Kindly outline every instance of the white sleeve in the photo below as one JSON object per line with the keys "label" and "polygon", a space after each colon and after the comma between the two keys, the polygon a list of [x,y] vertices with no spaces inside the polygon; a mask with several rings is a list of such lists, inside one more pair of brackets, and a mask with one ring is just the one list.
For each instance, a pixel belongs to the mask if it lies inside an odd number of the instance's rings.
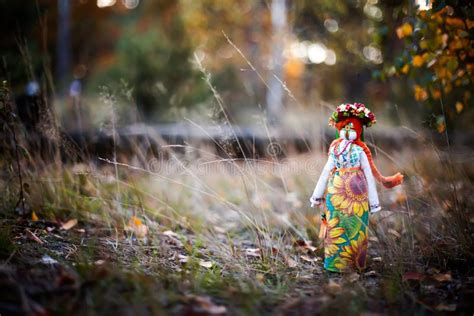
{"label": "white sleeve", "polygon": [[370,212],[373,213],[377,212],[381,210],[381,206],[380,205],[377,191],[375,181],[367,156],[365,152],[361,152],[360,163],[361,161],[361,168],[363,171],[367,181]]}
{"label": "white sleeve", "polygon": [[324,167],[314,190],[311,199],[313,199],[322,198],[325,191],[330,172],[335,167],[333,159],[329,155],[327,162]]}

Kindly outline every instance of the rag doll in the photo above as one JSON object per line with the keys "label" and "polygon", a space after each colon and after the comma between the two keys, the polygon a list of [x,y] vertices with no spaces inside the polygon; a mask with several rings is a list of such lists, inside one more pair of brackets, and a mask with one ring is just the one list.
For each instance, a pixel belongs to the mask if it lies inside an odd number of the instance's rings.
{"label": "rag doll", "polygon": [[364,127],[369,127],[376,122],[374,114],[361,103],[353,104],[341,104],[329,119],[329,124],[337,129],[338,138],[331,143],[328,154],[329,156],[310,199],[311,206],[320,205],[325,201],[325,207],[321,219],[320,238],[324,238],[324,269],[335,272],[358,271],[365,269],[368,240],[368,221],[369,213],[378,212],[381,208],[379,201],[374,178],[383,184],[387,189],[403,183],[403,176],[399,173],[389,177],[382,176],[374,164],[370,150],[363,140],[363,133]]}

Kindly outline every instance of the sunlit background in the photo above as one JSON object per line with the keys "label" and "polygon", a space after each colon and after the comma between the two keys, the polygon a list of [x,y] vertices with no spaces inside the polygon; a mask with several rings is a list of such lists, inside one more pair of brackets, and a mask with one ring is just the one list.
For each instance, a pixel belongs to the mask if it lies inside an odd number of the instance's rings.
{"label": "sunlit background", "polygon": [[[217,123],[216,109],[224,110],[233,123],[243,125],[254,125],[265,119],[272,123],[324,124],[331,109],[341,102],[362,102],[372,109],[386,126],[413,126],[444,129],[446,118],[440,114],[438,99],[426,100],[433,90],[429,88],[419,89],[415,84],[416,75],[406,79],[407,67],[403,68],[403,61],[411,63],[411,57],[404,50],[408,44],[401,39],[413,33],[412,24],[417,13],[431,8],[430,0],[403,1],[353,0],[349,1],[219,0],[146,1],[142,0],[38,0],[35,5],[25,5],[20,2],[2,1],[1,20],[3,34],[0,46],[5,69],[16,96],[43,92],[53,102],[57,118],[66,129],[98,128],[106,119],[109,112],[103,94],[113,94],[119,124],[142,122],[153,124],[178,122],[191,119],[208,124]],[[470,128],[468,123],[472,114],[454,118],[449,116],[450,127]],[[466,108],[466,97],[444,98],[447,107]]]}

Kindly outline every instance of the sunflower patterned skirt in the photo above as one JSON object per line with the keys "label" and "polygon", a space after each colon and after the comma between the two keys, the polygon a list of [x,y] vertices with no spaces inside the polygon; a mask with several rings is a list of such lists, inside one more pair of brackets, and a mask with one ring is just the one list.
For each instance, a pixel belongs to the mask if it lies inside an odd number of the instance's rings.
{"label": "sunflower patterned skirt", "polygon": [[329,179],[326,200],[327,233],[324,242],[325,253],[324,266],[325,269],[333,272],[360,271],[365,268],[368,242],[367,238],[369,207],[368,199],[367,182],[363,172],[359,167],[354,168],[343,168],[337,169]]}

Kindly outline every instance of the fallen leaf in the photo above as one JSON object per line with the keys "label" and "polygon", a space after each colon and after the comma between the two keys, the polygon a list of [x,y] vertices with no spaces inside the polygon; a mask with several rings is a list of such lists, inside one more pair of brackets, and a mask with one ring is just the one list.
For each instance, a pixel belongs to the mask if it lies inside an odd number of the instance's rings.
{"label": "fallen leaf", "polygon": [[179,235],[176,233],[170,230],[166,230],[168,231],[164,231],[162,234],[166,236],[177,238],[179,238]]}
{"label": "fallen leaf", "polygon": [[[66,269],[61,266],[59,266],[59,270],[57,276],[56,275],[55,285],[59,287],[66,286],[70,286],[75,287],[78,285],[78,281],[76,275],[74,275],[71,271]],[[48,314],[43,314],[46,315]]]}
{"label": "fallen leaf", "polygon": [[316,262],[317,262],[319,258],[317,257],[312,258],[306,255],[301,255],[301,257],[300,257],[303,261],[311,263]]}
{"label": "fallen leaf", "polygon": [[339,293],[342,289],[341,285],[332,280],[329,280],[329,283],[324,286],[325,290],[330,294],[335,295]]}
{"label": "fallen leaf", "polygon": [[75,226],[76,224],[77,226],[78,220],[76,219],[71,219],[69,220],[61,226],[61,229],[64,230],[69,230]]}
{"label": "fallen leaf", "polygon": [[213,303],[210,297],[204,296],[198,296],[190,295],[186,297],[188,298],[188,300],[191,304],[195,304],[195,306],[191,306],[191,309],[192,307],[194,313],[189,313],[192,314],[198,314],[219,315],[226,314],[227,310],[225,306],[221,305],[217,305]]}
{"label": "fallen leaf", "polygon": [[96,261],[93,263],[96,265],[103,265],[105,262],[105,260],[100,259]]}
{"label": "fallen leaf", "polygon": [[377,276],[377,272],[373,270],[370,271],[365,273],[364,275],[367,277],[373,277]]}
{"label": "fallen leaf", "polygon": [[35,212],[33,211],[32,211],[31,215],[31,219],[34,223],[35,222],[39,220],[39,218]]}
{"label": "fallen leaf", "polygon": [[169,230],[166,231],[161,234],[165,236],[168,238],[168,241],[178,247],[183,247],[183,243],[179,239],[179,235]]}
{"label": "fallen leaf", "polygon": [[382,257],[374,257],[372,260],[375,262],[382,262]]}
{"label": "fallen leaf", "polygon": [[348,281],[352,283],[358,280],[359,280],[360,276],[358,273],[354,272],[355,273],[351,273],[348,277]]}
{"label": "fallen leaf", "polygon": [[257,273],[256,276],[255,275],[257,281],[261,283],[263,283],[265,279],[265,277],[263,273]]}
{"label": "fallen leaf", "polygon": [[199,265],[205,268],[209,268],[208,269],[212,267],[214,265],[213,262],[209,261],[206,261],[200,260]]}
{"label": "fallen leaf", "polygon": [[448,282],[452,281],[452,276],[450,272],[443,274],[437,274],[432,277],[439,282]]}
{"label": "fallen leaf", "polygon": [[277,255],[280,253],[279,249],[275,247],[273,247],[271,248],[272,254],[272,255],[276,256]]}
{"label": "fallen leaf", "polygon": [[312,246],[312,241],[308,241],[300,239],[294,242],[294,246],[301,251],[306,252],[315,252],[317,249],[317,247]]}
{"label": "fallen leaf", "polygon": [[142,225],[140,226],[139,226],[134,229],[134,234],[135,232],[136,237],[141,238],[147,237],[146,236],[148,232],[148,227],[146,225]]}
{"label": "fallen leaf", "polygon": [[245,255],[253,257],[260,257],[261,255],[261,249],[257,248],[249,248],[245,249]]}
{"label": "fallen leaf", "polygon": [[189,261],[189,257],[188,256],[179,254],[178,257],[180,263],[187,263]]}
{"label": "fallen leaf", "polygon": [[214,226],[214,230],[218,233],[222,234],[226,234],[227,232],[227,230],[219,226]]}
{"label": "fallen leaf", "polygon": [[43,256],[40,261],[41,263],[46,264],[57,264],[58,262],[58,261],[52,258],[48,255],[43,255]]}
{"label": "fallen leaf", "polygon": [[431,267],[432,268],[428,268],[427,270],[427,273],[432,274],[439,274],[441,271],[439,269]]}
{"label": "fallen leaf", "polygon": [[419,281],[424,279],[425,277],[425,275],[421,273],[417,272],[407,272],[403,275],[402,279],[405,281],[410,280],[414,280]]}
{"label": "fallen leaf", "polygon": [[437,311],[441,311],[452,312],[456,311],[457,305],[455,304],[446,304],[440,303],[442,304],[438,304],[435,308]]}
{"label": "fallen leaf", "polygon": [[29,229],[25,229],[27,237],[32,240],[40,244],[44,244],[45,242],[43,241],[38,237],[30,230]]}
{"label": "fallen leaf", "polygon": [[290,257],[288,256],[284,256],[285,262],[286,263],[288,267],[293,268],[297,266],[298,264],[297,262]]}
{"label": "fallen leaf", "polygon": [[61,236],[56,234],[52,234],[53,236],[59,239],[63,240],[65,239]]}
{"label": "fallen leaf", "polygon": [[148,227],[142,223],[142,222],[138,217],[134,216],[133,215],[130,219],[126,228],[134,233],[137,238],[145,238],[148,232]]}
{"label": "fallen leaf", "polygon": [[387,232],[393,235],[398,238],[399,238],[401,237],[400,232],[399,234],[396,230],[392,229],[388,229],[388,230]]}

